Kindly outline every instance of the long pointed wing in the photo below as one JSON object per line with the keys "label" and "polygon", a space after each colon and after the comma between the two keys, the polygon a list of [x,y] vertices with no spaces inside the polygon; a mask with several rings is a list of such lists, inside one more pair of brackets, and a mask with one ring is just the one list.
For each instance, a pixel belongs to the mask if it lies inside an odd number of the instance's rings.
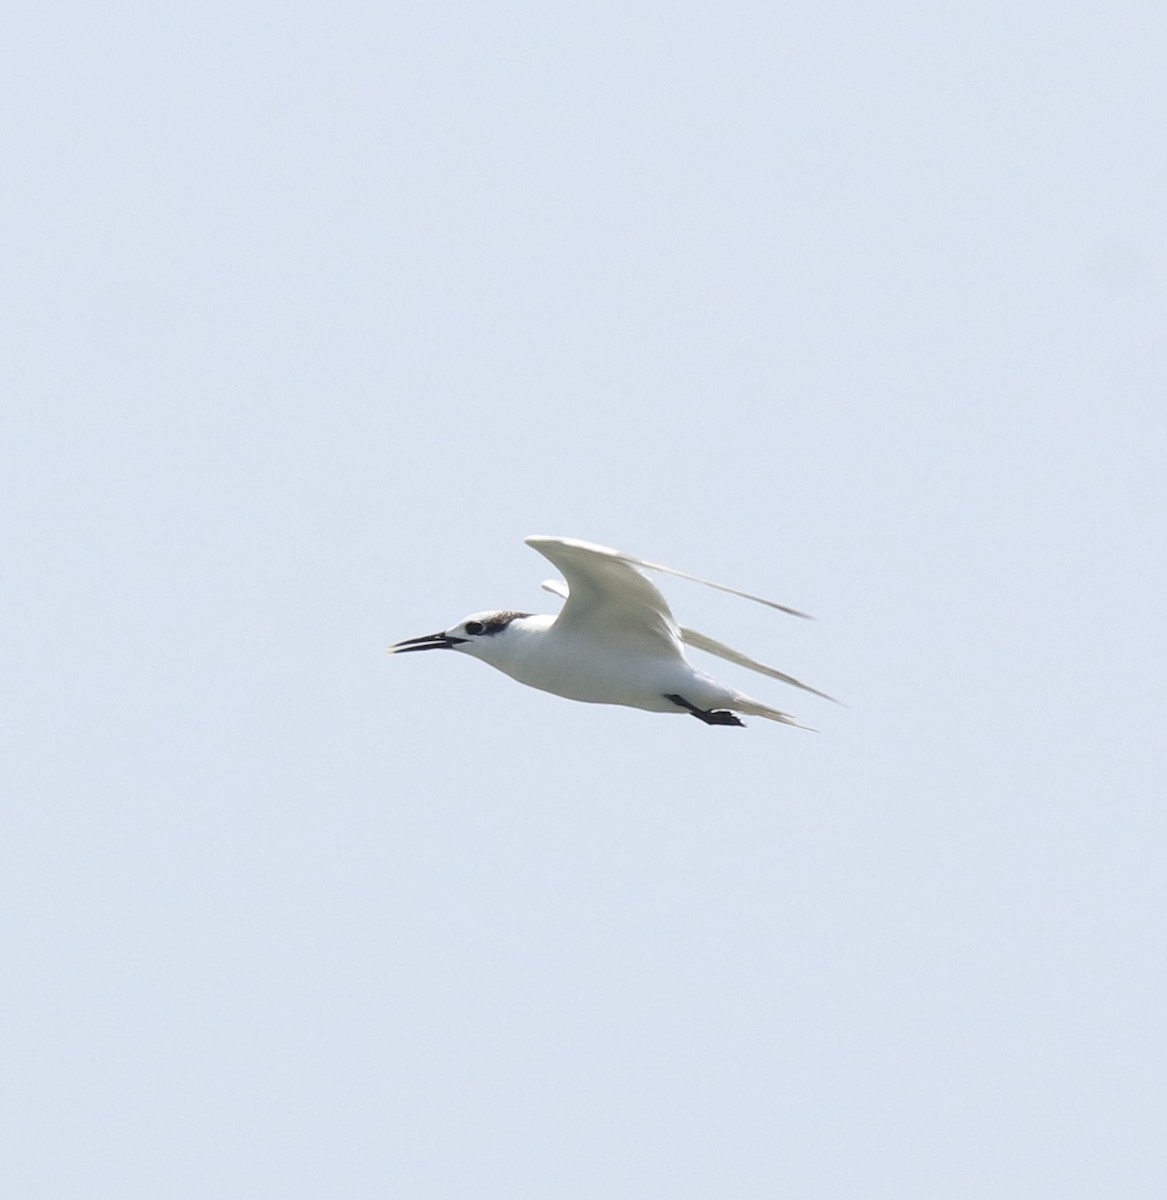
{"label": "long pointed wing", "polygon": [[545,547],[561,547],[566,550],[577,549],[599,557],[628,564],[632,566],[664,573],[709,586],[715,589],[750,600],[803,619],[813,619],[809,614],[760,596],[678,570],[668,566],[647,561],[616,550],[575,539],[534,536],[526,538],[526,543],[537,549],[562,569],[562,565]]}
{"label": "long pointed wing", "polygon": [[680,639],[676,624],[665,598],[651,581],[619,553],[578,540],[535,536],[526,539],[527,544],[540,552],[560,570],[567,583],[566,601],[553,628],[564,635],[583,635],[624,653],[681,654]]}
{"label": "long pointed wing", "polygon": [[806,691],[835,703],[839,703],[835,698],[785,673],[761,663],[708,636],[682,626],[680,633],[682,640],[687,644],[731,662]]}
{"label": "long pointed wing", "polygon": [[[708,636],[682,625],[678,630],[681,639],[685,644],[722,658],[733,663],[809,692],[838,704],[835,698],[785,673],[751,658]],[[542,584],[543,589],[566,600],[569,594],[568,587],[558,580],[546,580]]]}

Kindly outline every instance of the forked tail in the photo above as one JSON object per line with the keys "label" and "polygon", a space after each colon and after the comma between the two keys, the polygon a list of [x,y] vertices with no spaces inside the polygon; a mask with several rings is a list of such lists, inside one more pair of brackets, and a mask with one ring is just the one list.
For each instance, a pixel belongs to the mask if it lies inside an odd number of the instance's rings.
{"label": "forked tail", "polygon": [[739,695],[731,706],[734,711],[747,715],[758,716],[800,729],[815,732],[811,727],[803,725],[791,715],[744,696]]}

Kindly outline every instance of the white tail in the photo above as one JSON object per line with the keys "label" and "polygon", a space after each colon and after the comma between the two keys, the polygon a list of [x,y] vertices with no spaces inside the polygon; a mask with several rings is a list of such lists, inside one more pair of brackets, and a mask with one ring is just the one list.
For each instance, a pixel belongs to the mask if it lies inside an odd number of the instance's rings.
{"label": "white tail", "polygon": [[771,720],[793,727],[813,732],[818,732],[811,727],[803,725],[791,715],[744,696],[739,695],[729,707],[742,714],[762,717]]}

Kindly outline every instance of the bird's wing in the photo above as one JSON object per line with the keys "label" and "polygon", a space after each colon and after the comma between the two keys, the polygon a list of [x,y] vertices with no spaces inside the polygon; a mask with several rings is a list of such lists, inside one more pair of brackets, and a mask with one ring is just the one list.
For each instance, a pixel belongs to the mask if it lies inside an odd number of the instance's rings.
{"label": "bird's wing", "polygon": [[675,620],[662,593],[633,565],[635,560],[607,548],[572,539],[532,536],[525,541],[555,565],[567,580],[566,600],[553,628],[564,634],[582,635],[627,653],[643,652],[680,654],[680,639]]}
{"label": "bird's wing", "polygon": [[668,566],[647,561],[619,551],[575,539],[533,536],[526,539],[526,543],[540,551],[567,575],[562,562],[558,556],[577,551],[601,559],[623,563],[631,566],[664,573],[695,582],[759,603],[783,612],[806,619],[812,619],[809,614],[766,598],[678,570]]}
{"label": "bird's wing", "polygon": [[[798,680],[787,674],[755,660],[708,636],[687,627],[681,626],[677,629],[681,639],[685,644],[722,658],[735,664],[755,671],[837,703],[835,698]],[[542,587],[547,591],[565,600],[569,594],[568,588],[560,580],[543,581]]]}
{"label": "bird's wing", "polygon": [[687,628],[682,627],[679,631],[684,643],[731,662],[801,689],[833,702],[839,703],[835,698],[798,680],[787,674],[757,661],[708,636]]}
{"label": "bird's wing", "polygon": [[578,551],[594,557],[631,566],[664,573],[695,582],[756,602],[797,617],[811,619],[810,614],[757,595],[681,571],[675,568],[641,559],[619,551],[575,539],[534,536],[526,539],[526,543],[540,551],[562,570],[565,570],[557,555]]}

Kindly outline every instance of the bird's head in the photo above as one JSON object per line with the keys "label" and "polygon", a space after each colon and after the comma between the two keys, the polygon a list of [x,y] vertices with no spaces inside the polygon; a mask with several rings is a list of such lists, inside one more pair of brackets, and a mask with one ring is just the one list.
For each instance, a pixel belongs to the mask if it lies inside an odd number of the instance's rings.
{"label": "bird's head", "polygon": [[389,653],[404,653],[423,650],[452,649],[489,661],[496,657],[515,621],[530,616],[530,614],[502,610],[471,614],[448,630],[403,641],[390,646]]}

